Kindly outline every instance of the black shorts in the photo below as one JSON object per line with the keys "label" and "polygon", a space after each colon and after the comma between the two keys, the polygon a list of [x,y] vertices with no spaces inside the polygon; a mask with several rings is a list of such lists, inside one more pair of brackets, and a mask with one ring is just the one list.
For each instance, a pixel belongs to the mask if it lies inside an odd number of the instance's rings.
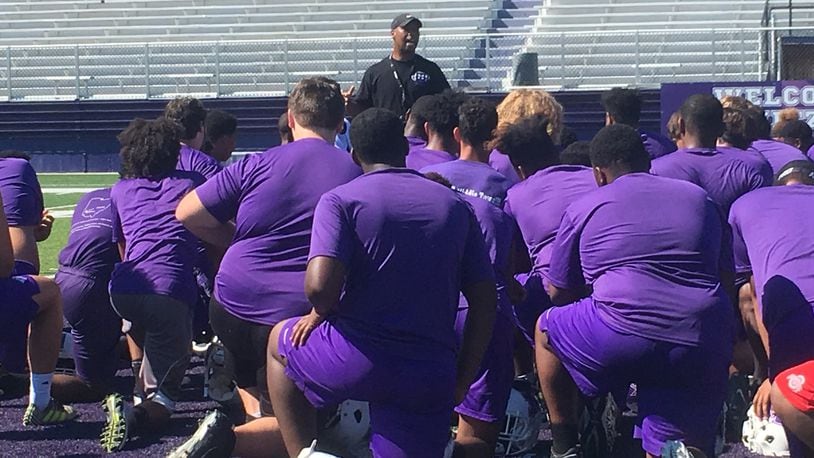
{"label": "black shorts", "polygon": [[266,372],[268,339],[272,326],[253,323],[234,316],[229,312],[212,296],[209,309],[209,319],[213,331],[234,358],[235,366],[235,381],[240,388],[259,388],[261,392],[267,391]]}

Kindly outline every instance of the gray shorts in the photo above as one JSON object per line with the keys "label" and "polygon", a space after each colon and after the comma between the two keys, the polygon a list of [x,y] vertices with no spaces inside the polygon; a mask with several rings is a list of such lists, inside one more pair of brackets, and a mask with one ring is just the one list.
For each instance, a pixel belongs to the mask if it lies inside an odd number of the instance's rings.
{"label": "gray shorts", "polygon": [[142,385],[147,398],[163,405],[170,410],[174,410],[175,402],[180,399],[182,379],[189,363],[192,334],[192,308],[186,304],[168,296],[158,295],[131,295],[111,294],[111,301],[114,308],[120,316],[132,324],[128,334],[143,348],[144,356],[137,382]]}

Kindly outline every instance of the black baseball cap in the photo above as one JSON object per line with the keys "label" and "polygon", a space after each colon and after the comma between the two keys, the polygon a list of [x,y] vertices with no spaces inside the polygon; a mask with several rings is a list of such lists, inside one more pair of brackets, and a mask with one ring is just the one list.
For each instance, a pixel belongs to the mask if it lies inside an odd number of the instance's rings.
{"label": "black baseball cap", "polygon": [[403,27],[414,21],[416,21],[419,27],[423,27],[423,23],[415,16],[409,13],[402,13],[394,18],[391,23],[391,30],[399,27]]}

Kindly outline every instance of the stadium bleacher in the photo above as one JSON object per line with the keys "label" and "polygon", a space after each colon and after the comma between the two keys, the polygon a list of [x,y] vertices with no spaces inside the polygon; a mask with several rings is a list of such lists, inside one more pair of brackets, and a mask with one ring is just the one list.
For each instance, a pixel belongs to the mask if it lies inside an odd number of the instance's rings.
{"label": "stadium bleacher", "polygon": [[[319,73],[334,77],[345,86],[357,83],[366,67],[388,53],[388,20],[406,8],[399,0],[356,2],[347,0],[259,1],[199,0],[41,0],[0,1],[0,100],[56,100],[167,97],[183,92],[200,96],[263,96],[284,94],[301,76]],[[508,86],[513,56],[520,52],[538,52],[543,86],[554,88],[592,88],[622,85],[652,86],[668,79],[673,81],[753,79],[764,73],[766,63],[760,59],[760,27],[766,0],[744,0],[739,2],[688,0],[473,0],[411,1],[408,9],[425,21],[420,52],[439,63],[455,86],[475,90],[503,90]],[[799,25],[812,21],[814,9],[794,13]],[[779,10],[775,14],[780,22],[789,14]],[[770,5],[786,4],[785,0],[771,0]]]}

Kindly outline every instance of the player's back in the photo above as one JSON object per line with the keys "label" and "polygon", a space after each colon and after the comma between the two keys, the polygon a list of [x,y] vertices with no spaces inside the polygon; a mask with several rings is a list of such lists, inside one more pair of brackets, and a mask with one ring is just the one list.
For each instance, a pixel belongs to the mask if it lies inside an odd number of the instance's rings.
{"label": "player's back", "polygon": [[[729,328],[731,313],[719,281],[722,254],[723,222],[718,210],[703,190],[689,183],[641,173],[623,176],[572,204],[566,211],[559,239],[566,240],[575,233],[579,233],[579,254],[585,280],[593,289],[592,296],[601,305],[598,309],[609,326],[618,331],[681,344],[721,343]],[[551,275],[558,278],[564,275],[552,264]],[[732,260],[724,251],[723,259]]]}
{"label": "player's back", "polygon": [[456,160],[457,158],[453,155],[445,151],[436,150],[425,147],[419,148],[415,148],[410,150],[406,158],[406,163],[407,167],[416,170],[420,170],[428,166]]}
{"label": "player's back", "polygon": [[[361,172],[347,153],[320,139],[305,138],[246,158],[228,167],[196,191],[203,203],[215,217],[223,221],[234,219],[236,226],[235,236],[223,259],[215,281],[218,300],[231,312],[246,320],[272,325],[282,319],[307,313],[310,307],[304,295],[303,284],[315,207],[322,194],[357,177]],[[218,201],[214,206],[209,201]]]}
{"label": "player's back", "polygon": [[112,214],[110,202],[111,188],[102,188],[87,193],[77,202],[71,223],[71,227],[66,245],[59,254],[59,262],[60,266],[100,275],[109,275],[115,263],[119,261],[119,255],[116,247],[112,241],[113,230],[112,225]]}
{"label": "player's back", "polygon": [[732,155],[722,153],[713,148],[684,148],[652,161],[652,172],[656,175],[688,181],[701,187],[708,193],[710,198],[722,208],[725,214],[736,199],[747,192],[769,185],[764,177],[742,160]]}
{"label": "player's back", "polygon": [[[341,229],[349,229],[354,232],[343,240],[353,240],[338,256],[346,264],[348,275],[336,325],[350,336],[361,339],[391,353],[414,359],[448,359],[455,351],[454,327],[460,284],[473,277],[470,271],[485,268],[480,262],[470,262],[470,257],[485,255],[481,232],[468,205],[453,191],[429,180],[409,169],[388,169],[367,174],[326,194],[317,210],[342,215],[346,222]],[[331,237],[337,228],[315,228],[311,256],[320,255],[321,237]],[[483,252],[471,254],[472,237],[482,238],[476,246]],[[487,278],[493,278],[492,268],[484,257]]]}
{"label": "player's back", "polygon": [[755,151],[762,155],[769,163],[775,175],[781,168],[790,162],[797,160],[810,160],[805,154],[796,147],[778,141],[766,139],[760,139],[752,142],[750,149]]}

